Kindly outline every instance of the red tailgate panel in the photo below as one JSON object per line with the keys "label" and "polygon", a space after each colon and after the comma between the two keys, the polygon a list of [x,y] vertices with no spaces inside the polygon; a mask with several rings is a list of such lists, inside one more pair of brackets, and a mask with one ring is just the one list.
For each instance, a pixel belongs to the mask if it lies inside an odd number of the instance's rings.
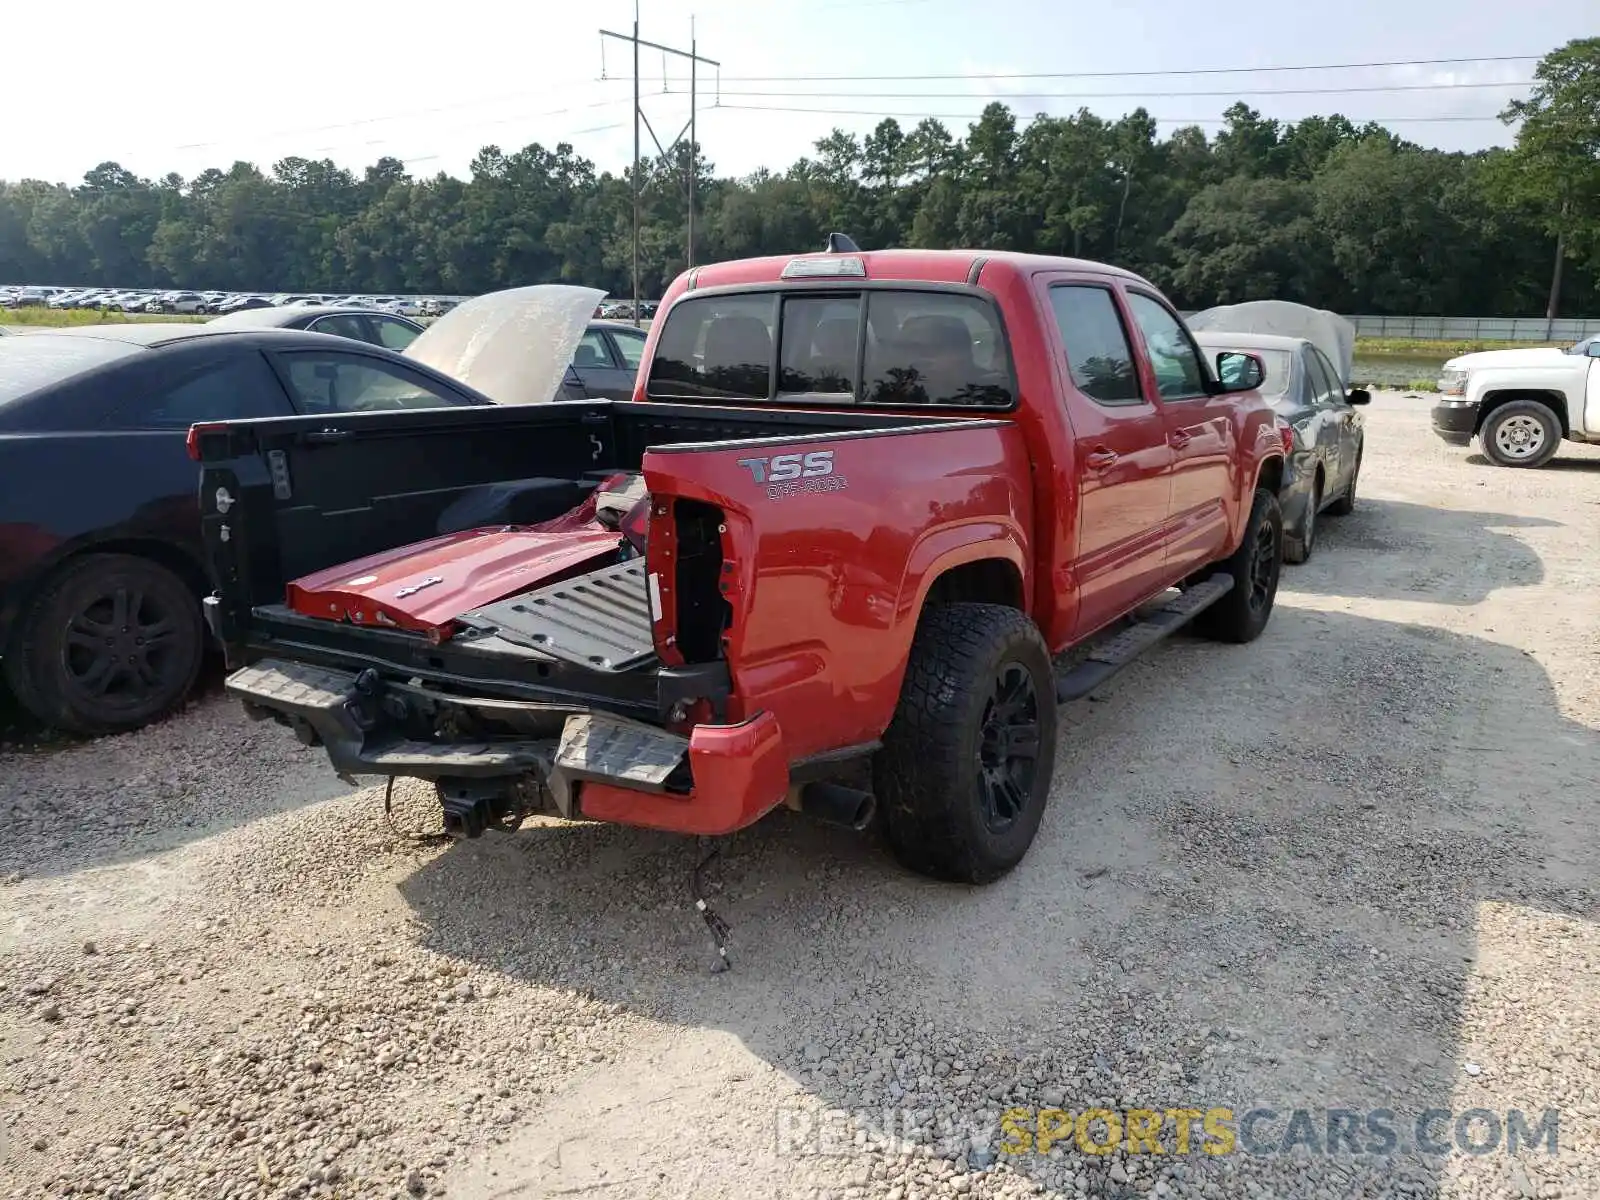
{"label": "red tailgate panel", "polygon": [[529,526],[496,526],[453,533],[369,556],[290,581],[285,602],[295,611],[307,616],[423,632],[442,638],[449,637],[454,619],[486,604],[586,571],[617,556],[623,535],[595,521],[597,493],[559,518]]}

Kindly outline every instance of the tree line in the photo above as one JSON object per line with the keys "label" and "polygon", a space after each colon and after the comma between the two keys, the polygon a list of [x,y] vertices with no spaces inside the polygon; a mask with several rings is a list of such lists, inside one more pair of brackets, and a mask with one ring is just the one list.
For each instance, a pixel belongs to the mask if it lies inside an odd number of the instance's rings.
{"label": "tree line", "polygon": [[[863,138],[836,129],[789,168],[724,179],[696,152],[697,261],[818,250],[831,230],[848,231],[862,246],[977,247],[1071,255],[1116,263],[1148,276],[1186,308],[1272,296],[1347,312],[1455,315],[1525,315],[1545,312],[1556,262],[1562,262],[1562,313],[1600,314],[1600,37],[1572,42],[1542,59],[1531,96],[1506,110],[1520,124],[1514,149],[1451,153],[1418,145],[1375,123],[1357,125],[1339,114],[1283,123],[1236,102],[1214,137],[1191,125],[1161,137],[1146,110],[1109,120],[1088,111],[1022,120],[1006,105],[992,102],[962,137],[932,118],[908,127],[887,118]],[[488,145],[472,161],[469,177],[414,178],[397,159],[384,158],[357,174],[326,160],[286,157],[265,172],[250,163],[148,181],[108,161],[73,186],[32,180],[0,183],[0,281],[239,290],[469,294],[536,282],[573,282],[631,295],[633,177],[600,170],[563,142],[508,152]],[[640,290],[657,297],[685,263],[689,148],[641,165]]]}

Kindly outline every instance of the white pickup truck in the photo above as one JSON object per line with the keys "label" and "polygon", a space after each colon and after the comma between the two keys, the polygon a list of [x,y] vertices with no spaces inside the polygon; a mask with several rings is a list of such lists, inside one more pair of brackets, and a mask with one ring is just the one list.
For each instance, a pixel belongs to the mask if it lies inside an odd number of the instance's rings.
{"label": "white pickup truck", "polygon": [[1539,467],[1553,458],[1562,440],[1600,445],[1600,333],[1565,349],[1557,347],[1492,351],[1462,355],[1445,362],[1439,384],[1441,395],[1432,412],[1433,429],[1444,441],[1465,446],[1478,435],[1484,455],[1499,466]]}

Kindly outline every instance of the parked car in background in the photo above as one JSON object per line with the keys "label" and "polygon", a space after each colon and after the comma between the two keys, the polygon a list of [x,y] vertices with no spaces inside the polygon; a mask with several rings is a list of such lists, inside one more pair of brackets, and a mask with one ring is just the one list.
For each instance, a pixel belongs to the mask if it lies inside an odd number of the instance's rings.
{"label": "parked car in background", "polygon": [[397,351],[405,349],[422,331],[423,325],[390,313],[330,305],[291,305],[280,307],[269,306],[239,311],[211,318],[206,327],[220,329],[248,329],[271,328],[300,329],[350,338]]}
{"label": "parked car in background", "polygon": [[1314,342],[1301,338],[1202,329],[1195,332],[1196,341],[1214,363],[1240,351],[1260,358],[1266,375],[1259,389],[1295,432],[1280,499],[1284,518],[1284,558],[1291,563],[1305,563],[1314,550],[1318,519],[1322,511],[1341,516],[1353,511],[1364,445],[1364,425],[1355,407],[1371,403],[1366,389],[1345,388],[1334,365]]}
{"label": "parked car in background", "polygon": [[274,307],[270,299],[256,295],[245,295],[229,298],[217,306],[216,311],[220,314],[226,314],[238,311]]}
{"label": "parked car in background", "polygon": [[36,331],[0,340],[0,536],[0,673],[22,706],[50,725],[85,733],[136,728],[179,704],[195,682],[204,647],[199,598],[210,589],[201,553],[196,471],[184,444],[193,422],[300,414],[330,415],[388,409],[489,405],[489,399],[437,371],[375,346],[301,330],[224,328],[208,324],[146,323]]}
{"label": "parked car in background", "polygon": [[627,400],[633,396],[637,376],[647,338],[646,332],[626,323],[606,321],[590,321],[564,378],[560,398],[564,400],[605,399]]}
{"label": "parked car in background", "polygon": [[185,315],[195,315],[205,310],[208,301],[201,294],[194,292],[170,292],[151,300],[146,307],[146,311]]}
{"label": "parked car in background", "polygon": [[1444,363],[1439,384],[1441,396],[1431,412],[1434,430],[1445,442],[1465,446],[1479,436],[1484,456],[1497,465],[1509,467],[1541,467],[1555,456],[1562,440],[1585,444],[1600,444],[1600,333],[1565,348],[1554,347],[1489,351],[1458,356]]}

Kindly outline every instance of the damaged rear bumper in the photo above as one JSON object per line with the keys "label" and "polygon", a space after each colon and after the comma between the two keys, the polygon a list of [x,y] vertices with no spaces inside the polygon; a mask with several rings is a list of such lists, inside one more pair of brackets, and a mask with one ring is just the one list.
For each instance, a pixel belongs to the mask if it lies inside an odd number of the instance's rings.
{"label": "damaged rear bumper", "polygon": [[[530,705],[450,694],[416,685],[385,682],[372,670],[357,672],[268,658],[231,674],[225,686],[253,716],[274,718],[291,727],[304,744],[322,746],[342,778],[365,774],[417,778],[437,782],[450,828],[452,806],[472,813],[452,830],[473,837],[488,825],[482,813],[502,814],[508,796],[543,796],[546,804],[529,806],[519,799],[521,811],[549,811],[559,815],[704,835],[731,833],[750,824],[783,801],[789,787],[788,761],[777,719],[769,711],[735,724],[697,724],[687,737],[613,713],[559,704]],[[559,736],[455,740],[406,736],[417,706],[533,710],[561,721]]]}

